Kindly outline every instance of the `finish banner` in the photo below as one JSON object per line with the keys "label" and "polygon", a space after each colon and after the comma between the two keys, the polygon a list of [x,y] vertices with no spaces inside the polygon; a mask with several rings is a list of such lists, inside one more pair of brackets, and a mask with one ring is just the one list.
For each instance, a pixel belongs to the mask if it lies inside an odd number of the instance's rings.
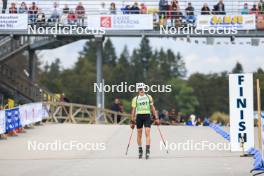
{"label": "finish banner", "polygon": [[205,29],[214,28],[235,28],[238,30],[255,30],[256,28],[256,16],[254,15],[198,15],[197,18],[197,28]]}
{"label": "finish banner", "polygon": [[253,74],[250,73],[246,74],[229,74],[229,89],[230,123],[230,127],[231,151],[242,151],[241,143],[243,142],[245,151],[254,146],[254,126],[253,93]]}
{"label": "finish banner", "polygon": [[0,30],[27,30],[28,26],[28,15],[26,14],[0,14]]}
{"label": "finish banner", "polygon": [[124,14],[120,15],[94,15],[88,16],[88,27],[95,28],[104,28],[107,30],[153,30],[153,16],[150,14],[139,14],[127,15]]}

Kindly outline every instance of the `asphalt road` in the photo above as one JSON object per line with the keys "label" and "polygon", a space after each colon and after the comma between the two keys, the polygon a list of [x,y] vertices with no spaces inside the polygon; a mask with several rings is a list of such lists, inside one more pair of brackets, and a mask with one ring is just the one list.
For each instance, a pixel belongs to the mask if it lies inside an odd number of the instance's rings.
{"label": "asphalt road", "polygon": [[[136,133],[134,133],[132,143],[129,149],[128,156],[125,156],[125,152],[128,141],[130,130],[128,126],[98,125],[74,124],[48,124],[27,130],[27,132],[16,137],[9,137],[8,140],[0,140],[0,175],[3,176],[69,176],[85,176],[89,175],[100,176],[144,176],[148,175],[155,176],[173,176],[177,175],[184,176],[249,176],[249,172],[253,165],[253,158],[241,158],[239,153],[231,153],[228,149],[228,143],[220,136],[211,129],[207,127],[160,126],[160,128],[169,145],[170,150],[168,155],[162,145],[156,125],[152,127],[152,134],[151,157],[149,160],[141,159],[140,161],[137,157]],[[216,148],[216,144],[223,147]],[[204,143],[204,149],[200,147]],[[69,150],[70,145],[73,150]]]}

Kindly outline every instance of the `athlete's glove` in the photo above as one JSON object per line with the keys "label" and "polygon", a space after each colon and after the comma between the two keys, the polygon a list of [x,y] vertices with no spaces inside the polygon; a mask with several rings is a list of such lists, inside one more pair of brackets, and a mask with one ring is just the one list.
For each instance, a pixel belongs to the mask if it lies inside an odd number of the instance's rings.
{"label": "athlete's glove", "polygon": [[130,128],[133,129],[135,128],[135,124],[136,124],[135,120],[131,120],[130,123]]}

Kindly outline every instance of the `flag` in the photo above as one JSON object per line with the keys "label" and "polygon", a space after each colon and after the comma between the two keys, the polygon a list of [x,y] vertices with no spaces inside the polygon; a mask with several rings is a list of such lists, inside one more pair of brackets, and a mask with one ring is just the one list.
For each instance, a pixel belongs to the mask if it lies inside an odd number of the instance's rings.
{"label": "flag", "polygon": [[16,129],[20,127],[21,127],[20,118],[19,108],[15,108],[13,109],[7,110],[5,111],[6,121],[6,132],[8,132]]}

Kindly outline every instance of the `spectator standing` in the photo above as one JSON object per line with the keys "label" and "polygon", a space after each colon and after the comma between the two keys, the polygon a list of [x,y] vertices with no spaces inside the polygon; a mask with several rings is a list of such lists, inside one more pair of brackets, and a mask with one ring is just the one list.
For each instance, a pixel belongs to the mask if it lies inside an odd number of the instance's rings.
{"label": "spectator standing", "polygon": [[9,13],[12,14],[18,13],[17,12],[17,8],[15,3],[11,3],[11,7],[9,9]]}
{"label": "spectator standing", "polygon": [[169,0],[160,0],[159,3],[159,4],[160,18],[163,14],[164,17],[166,17],[166,13],[167,13],[169,7],[167,6],[169,6],[168,1]]}
{"label": "spectator standing", "polygon": [[245,2],[242,10],[241,9],[241,14],[244,15],[245,15],[249,14],[249,10],[247,2],[246,4]]}
{"label": "spectator standing", "polygon": [[259,14],[264,14],[264,4],[263,0],[260,0],[260,3],[259,1],[258,6]]}
{"label": "spectator standing", "polygon": [[185,8],[186,16],[186,20],[189,24],[190,23],[194,24],[195,20],[194,12],[194,8],[190,2],[189,2],[186,9]]}
{"label": "spectator standing", "polygon": [[[114,102],[111,107],[112,112],[113,111],[122,113],[123,111],[123,109],[120,102],[119,98],[115,98]],[[121,116],[119,115],[117,115],[117,123],[119,123],[121,119]],[[112,117],[113,121],[115,121],[115,117],[113,113]]]}
{"label": "spectator standing", "polygon": [[39,10],[38,7],[37,7],[35,2],[32,2],[32,6],[30,7],[28,12],[29,16],[29,20],[33,23],[35,23],[37,14]]}
{"label": "spectator standing", "polygon": [[220,15],[225,15],[226,14],[225,10],[225,6],[223,0],[221,0],[214,6],[214,10],[215,14]]}
{"label": "spectator standing", "polygon": [[6,12],[7,6],[7,0],[2,0],[3,5],[2,6],[2,13],[4,14]]}
{"label": "spectator standing", "polygon": [[77,16],[77,21],[78,25],[82,25],[80,26],[84,25],[85,11],[85,9],[81,2],[80,1],[75,10],[75,12]]}
{"label": "spectator standing", "polygon": [[70,9],[69,8],[67,4],[65,4],[63,10],[63,14],[68,14]]}
{"label": "spectator standing", "polygon": [[67,19],[69,25],[75,25],[77,22],[77,17],[73,10],[70,10],[68,14]]}
{"label": "spectator standing", "polygon": [[147,8],[145,4],[143,3],[141,3],[140,6],[140,14],[147,14]]}
{"label": "spectator standing", "polygon": [[204,3],[202,8],[201,9],[201,15],[210,15],[211,13],[210,8],[209,8],[207,3]]}
{"label": "spectator standing", "polygon": [[60,17],[60,13],[59,8],[57,2],[54,2],[53,9],[53,10],[50,17],[49,22],[57,23],[58,22]]}
{"label": "spectator standing", "polygon": [[115,3],[112,2],[110,5],[110,10],[109,8],[110,14],[115,15],[116,13],[116,7]]}
{"label": "spectator standing", "polygon": [[138,4],[139,3],[135,2],[132,7],[131,10],[131,14],[139,14],[140,12],[140,8],[139,10]]}
{"label": "spectator standing", "polygon": [[19,13],[23,14],[24,13],[28,13],[28,9],[26,3],[24,2],[22,2],[19,8]]}
{"label": "spectator standing", "polygon": [[253,6],[250,11],[250,14],[253,14],[258,15],[259,13],[258,9],[256,4],[253,4]]}
{"label": "spectator standing", "polygon": [[102,1],[101,6],[99,10],[100,15],[107,15],[108,13],[108,11],[106,7],[104,1],[103,3]]}
{"label": "spectator standing", "polygon": [[[170,3],[172,4],[169,6],[169,10],[168,14],[169,18],[173,19],[172,20],[172,23],[176,23],[174,22],[177,17],[177,12],[179,8],[178,1],[174,0]],[[173,26],[175,26],[174,24]]]}

